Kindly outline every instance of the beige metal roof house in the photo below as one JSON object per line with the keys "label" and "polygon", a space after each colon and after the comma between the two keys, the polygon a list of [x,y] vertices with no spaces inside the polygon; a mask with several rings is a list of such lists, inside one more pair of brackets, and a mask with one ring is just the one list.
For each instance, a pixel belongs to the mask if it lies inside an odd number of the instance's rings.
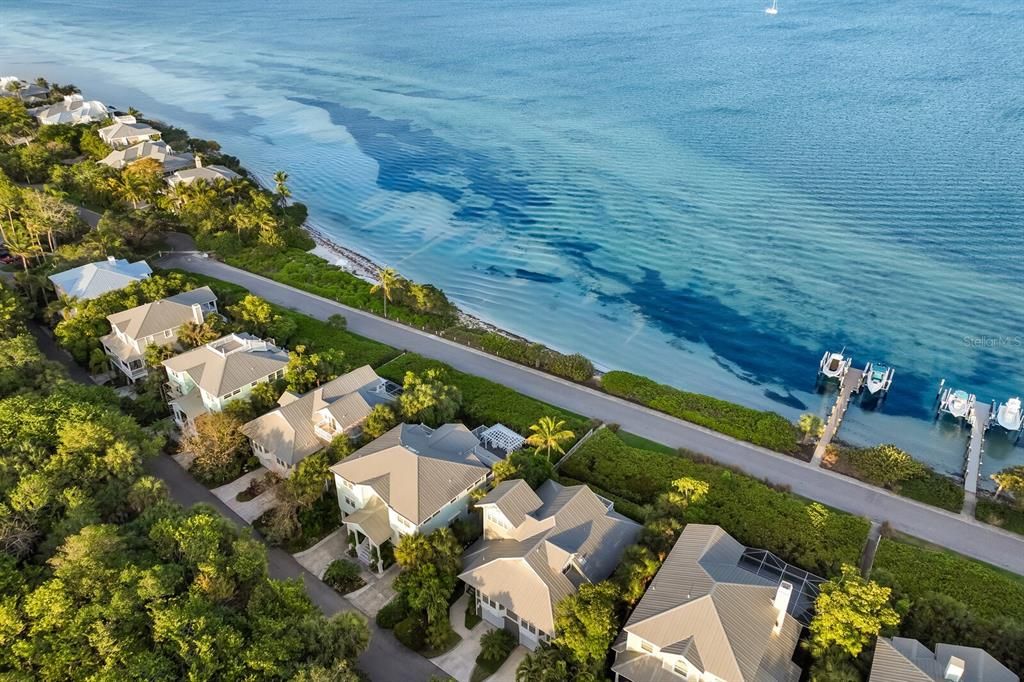
{"label": "beige metal roof house", "polygon": [[165,175],[192,166],[194,162],[192,153],[176,153],[171,147],[161,140],[153,141],[147,140],[129,147],[114,150],[99,162],[115,169],[122,169],[135,162],[145,159],[152,159],[161,164]]}
{"label": "beige metal roof house", "polygon": [[797,682],[801,670],[792,660],[802,626],[789,612],[794,585],[764,578],[741,564],[746,548],[716,525],[688,524],[648,589],[631,614],[615,647],[616,659],[612,669],[618,681],[655,682],[682,679],[739,682]]}
{"label": "beige metal roof house", "polygon": [[137,123],[134,117],[130,116],[116,117],[114,123],[99,129],[98,134],[102,141],[113,147],[121,147],[133,145],[145,141],[159,138],[162,133],[148,125]]}
{"label": "beige metal roof house", "polygon": [[278,401],[279,407],[264,415],[245,424],[241,430],[250,440],[255,454],[267,468],[285,475],[304,458],[320,450],[335,438],[344,435],[351,438],[376,404],[392,402],[394,398],[388,388],[397,388],[378,376],[370,366],[366,365],[341,376],[301,396],[290,392],[285,392]]}
{"label": "beige metal roof house", "polygon": [[270,342],[243,333],[229,335],[210,343],[164,361],[168,377],[166,387],[174,417],[180,427],[187,428],[203,413],[220,411],[226,403],[232,400],[246,398],[257,384],[282,378],[288,362],[288,354]]}
{"label": "beige metal roof house", "polygon": [[372,554],[386,541],[397,542],[400,536],[415,533],[426,533],[452,522],[466,511],[470,492],[483,485],[490,476],[490,464],[495,458],[483,448],[478,438],[462,424],[449,424],[433,429],[424,425],[401,424],[331,467],[334,474],[344,523],[356,535],[357,553],[364,562],[373,564]]}
{"label": "beige metal roof house", "polygon": [[549,479],[534,492],[522,479],[502,482],[476,504],[484,513],[484,537],[466,552],[460,578],[475,590],[478,607],[483,618],[495,626],[518,631],[521,643],[532,649],[554,634],[554,608],[559,601],[574,593],[581,583],[602,581],[612,573],[626,547],[635,541],[641,526],[613,511],[612,503],[599,497],[584,485],[565,487]]}
{"label": "beige metal roof house", "polygon": [[934,653],[920,642],[914,639],[896,637],[891,639],[879,637],[876,644],[869,682],[1020,682],[1019,677],[986,652],[979,648],[937,643]]}
{"label": "beige metal roof house", "polygon": [[134,381],[145,376],[147,372],[144,360],[145,347],[149,345],[170,345],[176,343],[179,329],[187,322],[204,323],[206,313],[216,312],[216,295],[206,286],[113,314],[107,317],[112,329],[110,334],[103,336],[100,340],[113,366],[126,375],[130,381]]}

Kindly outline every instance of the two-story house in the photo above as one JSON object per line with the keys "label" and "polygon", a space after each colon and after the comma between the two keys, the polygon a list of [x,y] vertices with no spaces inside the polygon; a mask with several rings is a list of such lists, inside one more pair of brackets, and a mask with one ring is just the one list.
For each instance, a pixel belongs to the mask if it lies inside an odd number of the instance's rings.
{"label": "two-story house", "polygon": [[366,365],[336,378],[302,395],[287,391],[280,397],[277,408],[245,424],[241,430],[250,440],[253,452],[265,467],[286,477],[300,461],[321,450],[339,436],[354,437],[360,433],[360,426],[376,405],[394,401],[394,391],[398,387],[379,377],[370,366]]}
{"label": "two-story house", "polygon": [[508,480],[498,485],[476,504],[483,512],[483,537],[466,552],[460,577],[473,591],[479,614],[490,624],[518,634],[520,643],[532,650],[555,635],[554,610],[558,602],[574,593],[582,583],[605,580],[613,571],[626,547],[633,543],[641,530],[639,525],[615,512],[611,502],[598,496],[585,485],[567,486],[548,480],[535,491],[523,480]]}
{"label": "two-story house", "polygon": [[258,384],[283,378],[289,355],[274,344],[245,333],[232,334],[164,361],[168,379],[165,385],[169,403],[176,422],[181,429],[191,428],[196,418],[209,412],[219,412],[230,401],[247,397]]}
{"label": "two-story house", "polygon": [[477,437],[462,424],[447,424],[434,429],[424,425],[400,424],[332,467],[344,524],[355,539],[357,555],[363,563],[372,564],[384,543],[397,544],[401,536],[417,533],[427,534],[440,527],[448,525],[466,512],[471,492],[485,484],[491,475],[490,465],[497,459],[484,449]]}
{"label": "two-story house", "polygon": [[[797,682],[802,670],[791,660],[803,626],[791,613],[802,613],[807,598],[800,587],[782,578],[782,574],[765,574],[762,563],[745,560],[748,550],[716,525],[688,524],[629,618],[614,646],[616,657],[612,668],[616,682],[662,682],[675,679],[687,682]],[[793,575],[802,575],[798,568]]]}
{"label": "two-story house", "polygon": [[217,311],[216,297],[210,288],[204,286],[157,301],[145,304],[107,316],[112,332],[100,339],[112,366],[133,382],[146,376],[147,369],[144,357],[146,347],[150,345],[170,346],[177,342],[179,329],[188,322],[203,324],[206,314]]}

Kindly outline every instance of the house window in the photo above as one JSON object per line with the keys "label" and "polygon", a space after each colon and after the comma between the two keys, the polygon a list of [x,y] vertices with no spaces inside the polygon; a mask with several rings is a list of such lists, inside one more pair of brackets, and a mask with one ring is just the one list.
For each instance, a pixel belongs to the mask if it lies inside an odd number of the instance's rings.
{"label": "house window", "polygon": [[681,676],[685,677],[688,673],[687,666],[685,661],[681,659],[676,662],[673,668],[673,672]]}
{"label": "house window", "polygon": [[165,330],[163,334],[164,338],[169,338],[173,335],[173,330],[169,329]]}
{"label": "house window", "polygon": [[349,506],[354,508],[355,504],[351,499],[346,496],[345,498],[344,496],[345,503]]}
{"label": "house window", "polygon": [[654,646],[649,643],[645,641],[646,642],[642,642],[641,646],[642,650],[648,653],[654,653]]}
{"label": "house window", "polygon": [[521,619],[521,623],[522,627],[528,630],[532,634],[537,634],[537,628],[530,622],[524,619]]}

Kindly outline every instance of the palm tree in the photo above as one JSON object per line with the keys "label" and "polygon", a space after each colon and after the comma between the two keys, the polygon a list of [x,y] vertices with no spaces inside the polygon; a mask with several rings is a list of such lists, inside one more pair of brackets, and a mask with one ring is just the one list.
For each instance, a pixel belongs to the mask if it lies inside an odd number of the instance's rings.
{"label": "palm tree", "polygon": [[512,639],[512,635],[503,630],[498,629],[489,631],[482,636],[480,641],[481,647],[479,657],[485,661],[493,663],[500,663],[507,657],[509,652],[515,647],[516,642]]}
{"label": "palm tree", "polygon": [[179,329],[178,336],[178,340],[184,345],[190,348],[195,348],[215,340],[219,337],[219,318],[211,313],[206,320],[201,324],[191,321],[187,322]]}
{"label": "palm tree", "polygon": [[142,117],[142,112],[133,107],[129,107],[127,111],[128,115],[138,118]]}
{"label": "palm tree", "polygon": [[148,187],[143,178],[136,174],[132,173],[121,173],[118,177],[110,178],[108,181],[109,186],[116,196],[125,202],[130,203],[133,209],[137,209],[142,201],[143,202],[148,195]]}
{"label": "palm tree", "polygon": [[560,443],[572,440],[575,436],[574,432],[564,429],[565,424],[564,420],[556,420],[551,417],[541,417],[537,424],[532,425],[530,429],[533,433],[526,439],[526,443],[534,447],[538,455],[543,449],[549,461],[552,450],[560,454],[565,454]]}
{"label": "palm tree", "polygon": [[820,438],[824,431],[824,423],[822,419],[816,415],[806,413],[801,415],[798,421],[798,428],[803,435],[803,442],[807,442],[811,438]]}
{"label": "palm tree", "polygon": [[289,178],[288,174],[284,171],[278,171],[274,173],[273,178],[275,185],[275,190],[278,206],[283,207],[286,203],[288,198],[290,198],[292,194],[290,189],[286,184]]}
{"label": "palm tree", "polygon": [[396,270],[389,267],[378,270],[378,283],[371,288],[371,293],[381,292],[384,300],[384,317],[387,318],[387,303],[392,300],[392,292],[399,290],[402,286],[402,281]]}
{"label": "palm tree", "polygon": [[525,657],[517,667],[515,675],[516,682],[552,682],[570,679],[567,663],[562,658],[557,649],[551,648],[541,648]]}

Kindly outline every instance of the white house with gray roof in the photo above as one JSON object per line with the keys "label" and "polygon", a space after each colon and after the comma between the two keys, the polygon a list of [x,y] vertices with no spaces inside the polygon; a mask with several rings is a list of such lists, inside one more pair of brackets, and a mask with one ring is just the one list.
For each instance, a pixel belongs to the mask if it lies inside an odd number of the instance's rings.
{"label": "white house with gray roof", "polygon": [[104,143],[116,148],[125,147],[149,140],[159,139],[161,135],[160,131],[146,124],[141,124],[137,122],[134,116],[117,116],[113,123],[98,130],[98,135]]}
{"label": "white house with gray roof", "polygon": [[165,175],[193,166],[194,160],[192,153],[177,153],[171,147],[161,140],[152,141],[147,139],[132,146],[116,149],[98,162],[112,168],[120,170],[138,161],[149,159],[153,160],[160,164]]}
{"label": "white house with gray roof", "polygon": [[981,648],[938,643],[934,652],[916,639],[896,637],[891,639],[879,637],[876,643],[869,682],[1020,682],[1019,677]]}
{"label": "white house with gray roof", "polygon": [[803,626],[791,615],[794,585],[785,581],[771,580],[741,565],[746,548],[716,525],[688,524],[624,626],[613,648],[617,653],[612,669],[617,682],[796,682],[802,673],[792,659]]}
{"label": "white house with gray roof", "polygon": [[196,154],[194,162],[196,167],[175,171],[167,180],[168,184],[172,186],[180,184],[189,185],[196,181],[212,183],[223,180],[229,182],[240,177],[238,173],[224,166],[214,164],[209,166],[204,166],[200,156]]}
{"label": "white house with gray roof", "polygon": [[[15,76],[0,76],[0,97],[16,97],[25,102],[35,102],[45,99],[49,93],[49,89],[34,83],[30,83]],[[17,89],[12,89],[11,83],[18,83]]]}
{"label": "white house with gray roof", "polygon": [[66,297],[86,300],[95,298],[105,293],[123,288],[134,282],[147,278],[153,273],[146,261],[131,262],[111,256],[106,260],[87,264],[48,276],[57,294]]}
{"label": "white house with gray roof", "polygon": [[85,100],[81,94],[72,94],[64,97],[63,101],[48,106],[44,106],[29,110],[29,113],[36,117],[41,125],[68,124],[75,125],[102,121],[109,117],[109,110],[102,102],[94,100]]}
{"label": "white house with gray roof", "polygon": [[365,365],[326,383],[302,395],[287,391],[280,397],[277,408],[245,424],[241,430],[250,440],[253,452],[265,467],[286,477],[299,462],[322,449],[338,437],[354,437],[359,434],[361,425],[376,405],[394,402],[393,384],[379,377],[369,365]]}
{"label": "white house with gray roof", "polygon": [[479,614],[491,624],[518,634],[520,643],[532,650],[554,635],[554,608],[559,601],[575,593],[581,583],[602,581],[612,573],[626,547],[634,542],[641,529],[638,524],[614,512],[612,503],[598,496],[585,485],[567,486],[548,480],[535,491],[523,480],[503,481],[476,504],[483,512],[483,537],[465,553],[460,579],[473,588]]}
{"label": "white house with gray roof", "polygon": [[207,314],[217,310],[216,297],[210,288],[205,286],[107,316],[112,332],[99,339],[113,367],[121,372],[132,382],[145,377],[148,371],[144,357],[146,347],[150,345],[170,346],[177,342],[179,329],[189,321],[202,325]]}
{"label": "white house with gray roof", "polygon": [[434,429],[424,425],[400,424],[340,462],[332,466],[343,522],[356,541],[357,556],[365,563],[372,564],[385,542],[396,544],[402,536],[417,533],[426,534],[451,523],[466,512],[471,492],[485,484],[491,475],[491,467],[497,458],[483,447],[476,436],[462,424],[447,424]]}
{"label": "white house with gray roof", "polygon": [[287,353],[270,342],[245,333],[229,335],[164,361],[168,381],[165,386],[174,418],[181,429],[191,428],[196,418],[209,412],[220,412],[229,401],[246,398],[258,384],[283,378],[289,357]]}

